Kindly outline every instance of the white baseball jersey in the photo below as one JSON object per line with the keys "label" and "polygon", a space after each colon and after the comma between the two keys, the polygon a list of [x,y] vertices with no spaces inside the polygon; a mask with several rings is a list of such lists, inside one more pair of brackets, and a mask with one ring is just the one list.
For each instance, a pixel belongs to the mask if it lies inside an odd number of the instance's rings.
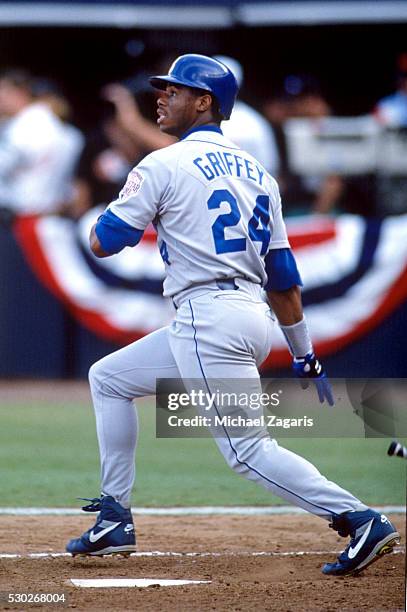
{"label": "white baseball jersey", "polygon": [[206,126],[191,132],[180,142],[152,153],[131,171],[118,199],[109,205],[109,209],[118,217],[133,227],[143,231],[152,220],[157,230],[159,246],[166,266],[166,277],[164,283],[164,295],[172,296],[192,285],[220,279],[241,277],[262,285],[267,281],[264,257],[270,249],[290,247],[281,211],[281,202],[277,183],[254,158],[226,139],[218,129]]}

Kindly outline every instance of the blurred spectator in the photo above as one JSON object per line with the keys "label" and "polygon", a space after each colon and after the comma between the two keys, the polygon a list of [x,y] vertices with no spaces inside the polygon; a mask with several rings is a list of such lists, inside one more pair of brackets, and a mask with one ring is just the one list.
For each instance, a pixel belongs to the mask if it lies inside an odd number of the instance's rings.
{"label": "blurred spectator", "polygon": [[[235,104],[232,112],[230,120],[221,123],[222,130],[225,136],[252,155],[265,167],[268,172],[274,176],[278,176],[280,161],[276,141],[271,127],[264,117],[258,112],[247,104],[238,99]],[[243,81],[243,70],[241,64],[235,59],[223,55],[214,56],[231,70],[235,77],[240,88]]]}
{"label": "blurred spectator", "polygon": [[298,118],[308,118],[312,120],[322,119],[331,115],[331,109],[321,92],[317,81],[312,75],[288,75],[284,81],[284,91],[272,97],[264,103],[263,108],[265,116],[273,127],[277,138],[281,162],[281,169],[279,180],[283,200],[289,212],[294,213],[312,212],[322,214],[331,212],[338,204],[343,192],[343,179],[337,175],[330,175],[325,177],[315,176],[298,176],[291,171],[289,164],[289,158],[284,130],[284,124],[287,119]]}
{"label": "blurred spectator", "polygon": [[379,100],[375,109],[375,113],[380,122],[387,127],[407,127],[407,53],[403,53],[398,59],[397,66],[398,70],[397,77],[397,91],[391,95]]}
{"label": "blurred spectator", "polygon": [[[311,212],[322,214],[333,212],[347,212],[368,217],[376,215],[376,180],[373,174],[364,174],[352,176],[344,176],[333,173],[323,177],[319,176],[303,177],[302,182],[306,192],[311,199],[310,206]],[[317,121],[330,117],[333,113],[332,109],[322,94],[318,81],[312,75],[288,76],[285,82],[286,91],[292,94],[293,98],[290,104],[291,117],[306,118]]]}
{"label": "blurred spectator", "polygon": [[290,113],[291,117],[295,117],[315,119],[321,119],[332,115],[332,109],[319,91],[305,90],[302,93],[292,99],[290,105]]}
{"label": "blurred spectator", "polygon": [[[120,84],[114,83],[105,87],[103,91],[104,98],[114,104],[116,112],[116,118],[120,126],[128,133],[139,148],[148,152],[173,144],[176,140],[175,138],[163,133],[156,124],[143,117],[133,93],[126,87]],[[156,108],[154,108],[154,112],[155,120],[157,117]]]}
{"label": "blurred spectator", "polygon": [[[332,174],[322,177],[305,177],[305,186],[311,194],[312,199],[311,212],[322,214],[331,212],[338,207],[344,188],[344,178],[336,174]],[[298,96],[294,97],[291,106],[292,117],[308,118],[312,120],[324,119],[332,115],[332,110],[325,98],[323,96],[316,81],[310,77],[305,77],[302,88]]]}
{"label": "blurred spectator", "polygon": [[75,147],[67,145],[66,131],[63,123],[45,102],[35,98],[35,80],[24,70],[8,70],[0,75],[0,115],[3,119],[2,128],[0,132],[0,205],[3,211],[3,220],[17,214],[36,214],[59,213],[72,198],[72,175],[76,159],[80,150],[80,142]]}
{"label": "blurred spectator", "polygon": [[[72,172],[75,170],[79,157],[84,145],[84,138],[81,132],[74,126],[69,121],[72,115],[72,110],[68,101],[54,82],[48,79],[41,78],[36,80],[33,85],[33,92],[37,101],[43,102],[61,122],[61,129],[64,142],[63,146],[66,154],[67,159],[71,159]],[[72,188],[70,197],[60,207],[59,213],[75,218],[80,217],[84,210],[75,208],[78,200],[75,196],[73,188]]]}
{"label": "blurred spectator", "polygon": [[382,156],[386,159],[385,169],[378,173],[376,178],[377,188],[377,201],[379,212],[383,214],[399,214],[407,211],[407,175],[406,166],[402,161],[406,159],[407,143],[407,53],[402,53],[397,60],[397,88],[396,92],[380,100],[374,109],[374,114],[380,124],[386,128],[381,149]]}
{"label": "blurred spectator", "polygon": [[299,178],[294,176],[290,170],[288,157],[286,137],[284,131],[284,124],[286,120],[290,118],[291,114],[290,101],[286,94],[280,92],[267,99],[263,104],[262,110],[265,117],[272,127],[278,152],[279,162],[279,170],[277,178],[279,183],[280,191],[286,204],[288,191],[293,191],[295,184],[298,184]]}
{"label": "blurred spectator", "polygon": [[152,151],[172,143],[174,139],[160,132],[159,128],[150,121],[143,117],[133,93],[126,87],[118,83],[113,83],[104,87],[101,93],[102,98],[109,103],[109,108],[106,107],[106,115],[97,129],[88,138],[78,166],[76,185],[77,191],[77,209],[85,210],[95,205],[106,204],[116,198],[131,168],[139,162],[144,156]]}

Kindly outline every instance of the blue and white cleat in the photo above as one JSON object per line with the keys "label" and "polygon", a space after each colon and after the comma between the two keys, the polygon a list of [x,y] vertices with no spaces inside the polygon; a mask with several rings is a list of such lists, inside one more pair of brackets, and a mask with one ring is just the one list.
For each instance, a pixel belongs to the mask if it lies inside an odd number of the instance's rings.
{"label": "blue and white cleat", "polygon": [[369,509],[364,511],[350,511],[335,517],[330,525],[341,537],[351,536],[351,541],[334,563],[326,563],[322,569],[323,574],[337,576],[348,576],[356,574],[377,560],[385,554],[392,552],[393,547],[400,542],[400,535],[385,515]]}
{"label": "blue and white cleat", "polygon": [[99,512],[95,525],[87,531],[79,538],[70,540],[66,547],[67,552],[74,556],[79,555],[101,556],[103,555],[120,554],[126,557],[136,550],[136,543],[134,526],[131,511],[123,508],[112,496],[103,496],[100,498],[88,499],[91,503],[81,508],[85,511],[90,512]]}

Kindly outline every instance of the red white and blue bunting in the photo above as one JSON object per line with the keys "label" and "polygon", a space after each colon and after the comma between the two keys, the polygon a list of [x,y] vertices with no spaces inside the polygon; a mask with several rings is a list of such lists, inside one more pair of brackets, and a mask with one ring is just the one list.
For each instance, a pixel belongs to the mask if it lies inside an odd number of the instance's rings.
{"label": "red white and blue bunting", "polygon": [[[334,353],[351,342],[363,336],[376,327],[407,298],[407,215],[367,221],[355,215],[343,215],[336,218],[310,216],[287,220],[288,233],[304,283],[303,302],[315,349],[321,356]],[[171,301],[162,297],[161,293],[164,268],[156,243],[154,228],[147,230],[141,242],[135,249],[126,249],[114,258],[96,259],[88,248],[88,231],[101,211],[93,209],[76,224],[69,220],[57,217],[20,218],[15,225],[15,233],[30,266],[40,281],[64,303],[74,317],[83,325],[100,337],[121,344],[126,344],[170,322],[175,313]],[[280,367],[291,363],[283,336],[276,325],[274,334],[273,349],[266,365]]]}

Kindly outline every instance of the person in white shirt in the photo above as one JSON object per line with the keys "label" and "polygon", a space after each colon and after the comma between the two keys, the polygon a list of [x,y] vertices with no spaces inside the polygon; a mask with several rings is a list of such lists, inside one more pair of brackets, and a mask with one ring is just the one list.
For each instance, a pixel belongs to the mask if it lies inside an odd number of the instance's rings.
{"label": "person in white shirt", "polygon": [[390,128],[407,128],[407,53],[404,53],[399,56],[397,63],[397,90],[393,93],[379,100],[374,110],[375,115],[381,124]]}
{"label": "person in white shirt", "polygon": [[[274,134],[272,128],[266,119],[257,111],[246,103],[237,98],[229,121],[224,121],[221,126],[225,136],[241,148],[249,153],[261,163],[270,174],[277,176],[280,169],[279,154]],[[235,77],[240,89],[243,81],[243,69],[240,63],[235,59],[227,56],[219,55],[214,57],[228,67]]]}
{"label": "person in white shirt", "polygon": [[26,72],[14,70],[3,73],[0,77],[0,114],[5,120],[4,126],[0,133],[0,207],[18,215],[27,215],[57,213],[71,197],[72,177],[76,161],[82,146],[82,138],[72,138],[71,131],[68,137],[65,125],[45,102],[37,101],[33,93],[33,80]]}

